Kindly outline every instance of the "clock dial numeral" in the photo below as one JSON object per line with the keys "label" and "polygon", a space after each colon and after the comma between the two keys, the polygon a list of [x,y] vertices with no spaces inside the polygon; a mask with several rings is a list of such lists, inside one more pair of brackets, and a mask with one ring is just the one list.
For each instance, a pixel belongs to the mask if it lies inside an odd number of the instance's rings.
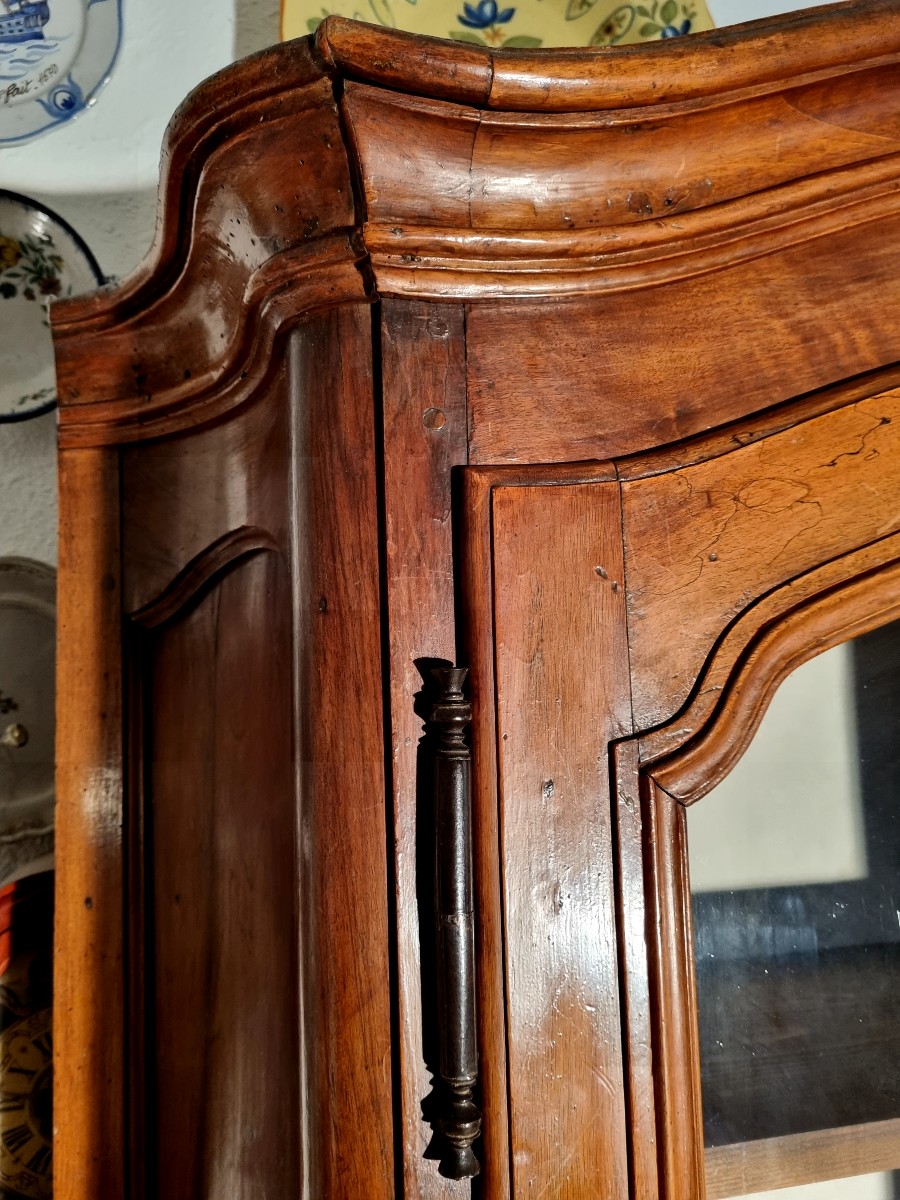
{"label": "clock dial numeral", "polygon": [[48,1146],[42,1146],[32,1155],[27,1164],[28,1168],[37,1174],[45,1176],[50,1174],[52,1159],[52,1149]]}
{"label": "clock dial numeral", "polygon": [[6,1068],[8,1074],[18,1075],[33,1078],[38,1074],[37,1070],[18,1065],[11,1065]]}
{"label": "clock dial numeral", "polygon": [[45,1060],[52,1059],[52,1036],[50,1030],[35,1037],[32,1044],[37,1051],[42,1055]]}
{"label": "clock dial numeral", "polygon": [[12,1154],[18,1155],[27,1144],[34,1140],[34,1135],[27,1125],[22,1124],[3,1131],[0,1139]]}

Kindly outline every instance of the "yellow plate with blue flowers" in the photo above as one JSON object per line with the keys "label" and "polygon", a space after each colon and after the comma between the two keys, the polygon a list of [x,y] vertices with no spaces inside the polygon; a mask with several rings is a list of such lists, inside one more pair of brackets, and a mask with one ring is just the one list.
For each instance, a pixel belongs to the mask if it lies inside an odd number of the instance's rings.
{"label": "yellow plate with blue flowers", "polygon": [[598,47],[660,40],[714,28],[705,0],[649,0],[636,4],[598,0],[475,0],[282,0],[282,38],[287,39],[304,36],[313,31],[324,17],[335,14],[388,27],[493,48]]}

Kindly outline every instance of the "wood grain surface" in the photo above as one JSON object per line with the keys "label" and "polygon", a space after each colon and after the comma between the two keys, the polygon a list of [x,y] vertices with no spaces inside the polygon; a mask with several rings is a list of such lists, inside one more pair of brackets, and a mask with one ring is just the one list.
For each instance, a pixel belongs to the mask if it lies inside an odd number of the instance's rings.
{"label": "wood grain surface", "polygon": [[[699,799],[727,772],[750,741],[769,699],[786,675],[814,654],[897,618],[900,571],[896,557],[897,537],[885,538],[856,556],[856,573],[843,579],[823,567],[809,572],[810,588],[782,588],[795,599],[794,607],[776,609],[774,620],[760,622],[752,608],[736,623],[749,625],[752,636],[733,640],[746,648],[738,657],[729,651],[732,670],[720,686],[721,698],[709,718],[703,696],[679,716],[679,749],[642,769],[643,823],[648,832],[650,925],[654,935],[650,953],[651,1007],[654,1024],[654,1063],[664,1195],[672,1200],[692,1200],[703,1186],[703,1129],[687,853],[685,805]],[[780,1164],[774,1143],[771,1160],[749,1149],[748,1185],[777,1187],[852,1174],[857,1161],[848,1140],[835,1133],[835,1139],[790,1143]],[[724,1197],[746,1154],[741,1145],[708,1152],[711,1194]],[[634,760],[618,754],[620,788],[633,778]],[[659,738],[653,732],[638,740],[638,756],[649,759]],[[889,1144],[870,1126],[866,1136],[885,1163]],[[814,1144],[825,1152],[815,1167],[807,1154]]]}
{"label": "wood grain surface", "polygon": [[512,1162],[509,1116],[506,987],[499,800],[496,689],[494,649],[494,590],[492,556],[492,511],[493,473],[469,468],[463,473],[459,546],[460,594],[464,657],[469,666],[469,689],[473,713],[470,736],[472,749],[473,872],[476,909],[477,1005],[480,1062],[479,1072],[482,1100],[482,1179],[486,1200],[508,1200],[513,1193]]}
{"label": "wood grain surface", "polygon": [[123,446],[122,513],[128,534],[123,547],[123,597],[126,610],[135,617],[155,606],[192,565],[209,561],[209,549],[216,545],[227,559],[231,542],[256,538],[287,555],[290,551],[288,491],[290,444],[288,365],[282,361],[258,396],[229,422],[198,430],[186,437]]}
{"label": "wood grain surface", "polygon": [[[699,434],[708,428],[744,417],[853,375],[898,361],[900,353],[896,330],[872,308],[870,288],[874,276],[885,296],[892,295],[894,266],[881,241],[891,223],[837,236],[826,253],[818,242],[790,249],[773,261],[729,264],[726,273],[597,299],[572,299],[556,305],[519,301],[471,307],[468,320],[472,462],[566,461],[626,455]],[[521,330],[527,326],[535,336],[523,345]]]}
{"label": "wood grain surface", "polygon": [[[646,764],[661,760],[682,747],[687,736],[694,736],[706,727],[718,705],[739,661],[762,646],[766,631],[794,618],[811,602],[828,594],[839,594],[856,580],[869,582],[891,572],[900,555],[900,536],[895,534],[838,557],[776,588],[749,606],[716,645],[697,681],[689,706],[689,716],[681,711],[670,721],[643,734],[639,743],[640,756]],[[744,742],[743,735],[734,730],[736,751]],[[872,607],[873,616],[884,610],[880,602]],[[775,646],[786,634],[780,634],[769,644]],[[890,584],[886,593],[888,608],[890,604]]]}
{"label": "wood grain surface", "polygon": [[683,741],[677,752],[654,770],[654,779],[685,803],[693,803],[722,780],[746,750],[775,691],[783,680],[812,656],[900,617],[900,564],[895,557],[861,577],[849,579],[782,614],[778,620],[749,641],[742,656],[723,685],[721,699],[706,724],[700,726],[692,712],[687,712],[683,727],[698,729],[689,743]]}
{"label": "wood grain surface", "polygon": [[717,636],[753,598],[822,562],[896,531],[900,525],[897,503],[900,394],[891,392],[839,408],[723,456],[660,475],[623,483],[632,669],[635,674],[635,709],[639,724],[646,728],[673,715],[684,703]]}
{"label": "wood grain surface", "polygon": [[237,563],[201,601],[153,634],[144,649],[147,728],[145,755],[146,837],[151,943],[148,947],[147,1150],[150,1173],[147,1193],[179,1200],[270,1191],[289,1195],[300,1175],[299,1083],[296,900],[296,800],[292,767],[290,581],[286,562],[271,552]]}
{"label": "wood grain surface", "polygon": [[[356,83],[347,83],[343,101],[361,157],[369,221],[381,225],[388,216],[399,223],[489,231],[617,229],[665,217],[673,241],[682,227],[671,218],[779,187],[810,176],[894,154],[900,149],[900,120],[889,89],[898,69],[893,63],[751,98],[742,97],[731,104],[648,111],[643,122],[633,108],[601,115],[482,113],[472,107],[402,95]],[[440,152],[444,188],[433,196],[430,188],[410,188],[410,177],[425,180],[433,170],[435,148]],[[614,254],[619,239],[610,232],[606,249]],[[748,200],[741,215],[747,220],[755,205]],[[390,127],[401,135],[388,143]]]}
{"label": "wood grain surface", "polygon": [[[829,1179],[844,1179],[850,1176],[895,1170],[900,1156],[900,1121],[892,1120],[768,1139],[706,1150],[706,1200],[721,1200],[769,1188],[795,1187]],[[848,1178],[847,1187],[854,1186]]]}
{"label": "wood grain surface", "polygon": [[660,1188],[667,1200],[693,1200],[704,1197],[705,1178],[699,1053],[685,810],[646,774],[641,779],[643,821],[645,830],[651,938],[651,995]]}
{"label": "wood grain surface", "polygon": [[442,1177],[433,1125],[437,1112],[431,1077],[437,1072],[436,969],[433,936],[433,824],[424,751],[422,695],[426,689],[429,661],[457,662],[451,472],[466,461],[466,409],[462,310],[457,307],[387,300],[381,309],[382,445],[390,450],[384,457],[384,562],[389,652],[391,777],[393,804],[398,972],[398,1075],[401,1104],[404,1184],[408,1194],[424,1198],[466,1196],[472,1185]]}
{"label": "wood grain surface", "polygon": [[506,487],[493,492],[493,523],[500,836],[504,902],[510,1103],[514,1195],[525,1197],[575,1197],[588,1190],[619,1196],[628,1189],[608,769],[604,744],[630,730],[630,705],[623,597],[619,499],[616,484],[576,487]]}
{"label": "wood grain surface", "polygon": [[492,53],[489,49],[469,46],[453,51],[438,39],[415,38],[392,30],[366,28],[334,16],[319,28],[316,50],[345,75],[410,93],[487,104],[498,109],[559,112],[614,109],[628,105],[667,104],[741,91],[746,88],[774,89],[785,80],[841,72],[871,58],[892,56],[900,50],[900,24],[892,0],[857,0],[796,14],[698,35],[669,47],[663,44],[618,48],[614,54],[599,54],[586,49]]}
{"label": "wood grain surface", "polygon": [[385,1200],[395,1195],[395,1132],[392,1083],[393,1052],[387,856],[388,841],[382,628],[371,314],[366,304],[331,311],[297,331],[291,344],[290,374],[294,423],[291,448],[293,496],[292,538],[296,710],[294,716],[298,787],[299,889],[304,1117],[309,1139],[305,1186],[311,1195],[356,1196]]}
{"label": "wood grain surface", "polygon": [[125,1023],[124,943],[125,939],[123,765],[120,536],[118,507],[119,463],[115,449],[59,456],[60,540],[58,583],[56,842],[58,848],[54,956],[54,1194],[62,1200],[86,1200],[97,1195],[122,1200],[125,1195],[125,1159],[130,1140],[125,1111],[125,1049],[129,1036]]}
{"label": "wood grain surface", "polygon": [[504,938],[503,861],[498,775],[493,544],[493,498],[495,487],[564,487],[614,481],[614,471],[610,464],[588,463],[562,467],[472,468],[465,470],[460,489],[460,527],[458,565],[464,657],[470,668],[470,690],[473,709],[472,735],[473,757],[474,873],[476,889],[478,974],[478,1015],[480,1034],[480,1078],[483,1106],[482,1194],[492,1200],[505,1200],[513,1193],[512,1158],[516,1146],[510,1144],[507,1046],[507,988]]}
{"label": "wood grain surface", "polygon": [[[60,393],[61,478],[56,1189],[61,1200],[250,1197],[397,1200],[700,1200],[704,1186],[684,806],[732,766],[782,675],[822,647],[886,619],[897,607],[900,337],[896,321],[900,211],[900,13],[894,0],[855,1],[651,46],[527,53],[437,42],[329,17],[315,37],[276,47],[205,82],[179,111],[166,140],[157,243],[132,279],[52,307]],[[429,815],[422,786],[422,670],[432,658],[470,667],[482,1174],[475,1189],[443,1178],[434,1134]],[[859,1153],[840,1140],[784,1148],[784,1181],[859,1163]],[[712,1156],[709,1190],[770,1183],[768,1149]],[[877,1157],[888,1141],[872,1128],[860,1140]]]}

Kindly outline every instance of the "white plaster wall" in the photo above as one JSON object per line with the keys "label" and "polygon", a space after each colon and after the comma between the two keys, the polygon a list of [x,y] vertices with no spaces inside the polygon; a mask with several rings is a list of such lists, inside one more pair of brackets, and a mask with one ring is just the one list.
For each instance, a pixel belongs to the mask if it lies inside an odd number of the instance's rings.
{"label": "white plaster wall", "polygon": [[0,425],[0,556],[19,555],[55,565],[56,558],[55,415],[51,413],[31,421],[12,425]]}
{"label": "white plaster wall", "polygon": [[[125,277],[139,264],[151,244],[155,228],[157,163],[164,130],[172,111],[190,89],[217,68],[278,41],[280,0],[135,0],[125,0],[126,34],[119,63],[94,108],[71,124],[20,148],[0,148],[0,186],[29,195],[61,214],[84,237],[106,275]],[[16,425],[0,425],[0,556],[15,554],[56,563],[55,415]],[[174,40],[166,32],[167,24],[185,30],[185,36]],[[179,46],[189,46],[191,53],[179,53]]]}
{"label": "white plaster wall", "polygon": [[714,23],[718,27],[776,15],[807,7],[811,8],[835,2],[832,0],[807,0],[802,4],[798,4],[791,0],[707,0],[709,11]]}

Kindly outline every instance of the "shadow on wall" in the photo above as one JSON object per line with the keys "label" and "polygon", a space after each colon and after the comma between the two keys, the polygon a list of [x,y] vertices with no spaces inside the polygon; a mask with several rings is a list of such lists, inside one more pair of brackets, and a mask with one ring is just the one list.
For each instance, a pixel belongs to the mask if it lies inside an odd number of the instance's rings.
{"label": "shadow on wall", "polygon": [[236,11],[234,57],[239,59],[273,44],[279,40],[280,32],[280,0],[236,0],[235,7]]}

